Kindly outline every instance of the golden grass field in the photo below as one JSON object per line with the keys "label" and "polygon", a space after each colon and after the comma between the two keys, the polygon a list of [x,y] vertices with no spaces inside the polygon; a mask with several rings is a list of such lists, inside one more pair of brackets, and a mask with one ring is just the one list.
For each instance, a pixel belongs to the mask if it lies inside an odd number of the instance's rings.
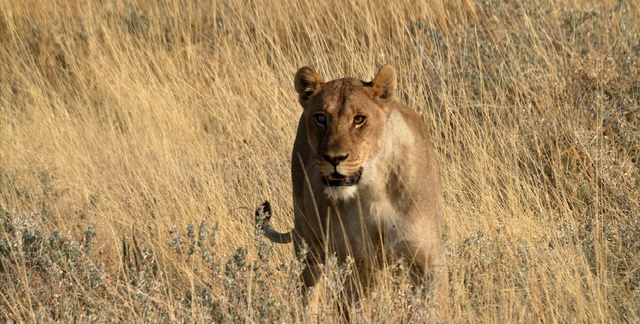
{"label": "golden grass field", "polygon": [[[291,246],[272,246],[254,233],[253,210],[267,198],[275,206],[274,226],[283,231],[292,228],[290,153],[301,109],[293,85],[293,73],[304,64],[315,67],[327,80],[350,76],[370,81],[381,64],[389,63],[398,70],[398,99],[420,113],[432,136],[441,166],[452,306],[452,323],[639,323],[640,315],[640,7],[636,1],[574,0],[470,1],[304,1],[72,0],[66,1],[0,0],[0,321],[10,323],[86,322],[287,323],[304,321],[304,311],[295,288],[298,268]],[[419,323],[425,306],[410,293],[402,276],[387,276],[384,284],[351,317],[358,323]],[[330,279],[319,322],[331,322],[340,318],[330,302],[339,286],[343,267],[326,265]]]}

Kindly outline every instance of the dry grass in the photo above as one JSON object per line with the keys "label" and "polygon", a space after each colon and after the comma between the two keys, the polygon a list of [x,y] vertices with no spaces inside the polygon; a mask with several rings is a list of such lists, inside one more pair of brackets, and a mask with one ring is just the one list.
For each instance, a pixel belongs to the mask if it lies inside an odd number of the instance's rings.
{"label": "dry grass", "polygon": [[[450,265],[454,323],[640,323],[640,7],[635,1],[577,0],[471,1],[465,0],[410,3],[379,1],[131,1],[0,1],[0,272],[0,320],[22,322],[296,322],[304,320],[294,285],[298,267],[289,246],[275,249],[254,236],[252,209],[266,198],[276,205],[276,227],[291,228],[289,156],[300,111],[291,80],[298,66],[313,65],[328,79],[352,75],[369,81],[382,63],[390,63],[399,71],[399,99],[421,113],[433,136],[442,166],[446,222],[446,244]],[[420,322],[420,304],[395,276],[356,313],[357,322]],[[329,266],[335,278],[326,295],[330,300],[344,270]],[[321,321],[336,319],[330,306]]]}

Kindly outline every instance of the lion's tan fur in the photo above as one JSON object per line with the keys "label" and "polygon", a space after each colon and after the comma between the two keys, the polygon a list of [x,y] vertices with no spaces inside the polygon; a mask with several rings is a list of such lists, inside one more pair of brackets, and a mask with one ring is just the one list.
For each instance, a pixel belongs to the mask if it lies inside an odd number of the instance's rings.
{"label": "lion's tan fur", "polygon": [[[420,116],[395,100],[396,77],[394,69],[388,65],[382,67],[372,82],[346,78],[324,83],[315,71],[307,67],[300,68],[295,78],[295,87],[304,110],[300,119],[292,157],[292,173],[295,226],[291,234],[298,254],[303,241],[308,247],[307,265],[303,274],[304,288],[314,287],[321,276],[321,265],[328,254],[336,254],[341,261],[350,256],[355,260],[355,274],[348,280],[346,289],[348,298],[356,298],[372,284],[372,272],[386,263],[403,256],[411,265],[415,285],[434,282],[436,303],[445,304],[448,288],[448,275],[442,240],[442,214],[439,170],[434,150]],[[361,178],[355,186],[329,187],[322,183],[333,171],[348,177],[354,174],[361,169]],[[335,167],[325,156],[347,157]],[[267,221],[265,227],[268,238],[276,233]],[[366,121],[358,126],[354,121],[356,116],[366,116]],[[319,123],[315,117],[319,113],[326,116],[326,124]]]}

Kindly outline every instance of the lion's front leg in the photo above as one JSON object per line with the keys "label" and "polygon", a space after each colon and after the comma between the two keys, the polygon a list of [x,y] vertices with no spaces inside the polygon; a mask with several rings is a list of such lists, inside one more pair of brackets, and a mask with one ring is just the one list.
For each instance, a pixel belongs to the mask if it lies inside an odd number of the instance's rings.
{"label": "lion's front leg", "polygon": [[322,290],[324,285],[321,270],[317,263],[313,262],[307,262],[305,268],[302,273],[301,292],[303,299],[303,304],[305,308],[304,312],[305,316],[305,322],[315,323],[317,320],[319,312],[319,301],[322,294]]}
{"label": "lion's front leg", "polygon": [[304,264],[304,268],[301,274],[300,290],[303,302],[305,322],[313,323],[317,322],[319,311],[318,305],[324,284],[321,266],[322,255],[316,244],[312,245],[308,245],[302,238],[296,236],[296,254]]}
{"label": "lion's front leg", "polygon": [[418,256],[414,261],[411,267],[411,278],[414,289],[421,290],[420,293],[426,293],[426,296],[430,310],[430,315],[438,322],[442,321],[446,322],[449,318],[449,282],[448,269],[444,252],[440,250],[434,251],[421,251],[416,254]]}

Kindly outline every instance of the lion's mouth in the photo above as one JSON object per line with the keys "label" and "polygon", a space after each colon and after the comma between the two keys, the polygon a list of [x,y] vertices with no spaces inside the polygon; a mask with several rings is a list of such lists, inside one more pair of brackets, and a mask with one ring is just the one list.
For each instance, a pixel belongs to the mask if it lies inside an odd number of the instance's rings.
{"label": "lion's mouth", "polygon": [[361,175],[362,169],[360,169],[350,176],[348,177],[341,174],[335,172],[323,178],[323,184],[327,186],[337,187],[340,186],[352,186],[357,184],[360,179]]}

